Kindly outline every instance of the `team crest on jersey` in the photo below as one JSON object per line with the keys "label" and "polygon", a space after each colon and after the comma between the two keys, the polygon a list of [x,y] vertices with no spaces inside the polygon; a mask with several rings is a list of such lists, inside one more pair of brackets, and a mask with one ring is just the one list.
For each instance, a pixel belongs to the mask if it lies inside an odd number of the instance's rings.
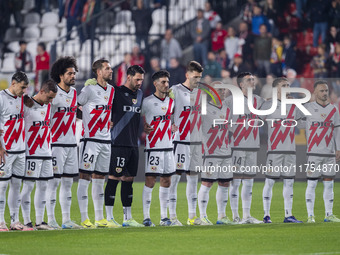
{"label": "team crest on jersey", "polygon": [[107,101],[108,101],[108,96],[104,96],[104,100]]}
{"label": "team crest on jersey", "polygon": [[66,98],[67,105],[68,104],[70,104],[71,100],[68,98]]}
{"label": "team crest on jersey", "polygon": [[167,111],[167,107],[163,107],[161,108],[165,113]]}
{"label": "team crest on jersey", "polygon": [[5,171],[0,171],[0,177],[3,177],[5,175]]}
{"label": "team crest on jersey", "polygon": [[46,112],[45,114],[45,111],[41,111],[41,115],[44,116],[45,116]]}
{"label": "team crest on jersey", "polygon": [[89,169],[90,167],[90,163],[84,163],[84,167],[85,169]]}
{"label": "team crest on jersey", "polygon": [[116,167],[116,171],[117,173],[121,173],[122,172],[122,168],[118,167]]}
{"label": "team crest on jersey", "polygon": [[16,105],[16,109],[19,110],[20,108],[20,106],[18,105]]}
{"label": "team crest on jersey", "polygon": [[327,117],[327,114],[323,113],[322,112],[320,116],[324,119]]}
{"label": "team crest on jersey", "polygon": [[157,166],[152,166],[151,169],[152,171],[156,171],[157,170]]}
{"label": "team crest on jersey", "polygon": [[53,172],[57,172],[58,170],[58,166],[53,166]]}
{"label": "team crest on jersey", "polygon": [[224,115],[220,115],[220,119],[225,119],[225,116]]}
{"label": "team crest on jersey", "polygon": [[183,168],[183,164],[181,163],[177,163],[177,169],[182,169]]}
{"label": "team crest on jersey", "polygon": [[27,170],[27,175],[30,176],[34,173],[33,172],[32,170]]}
{"label": "team crest on jersey", "polygon": [[135,104],[137,103],[137,99],[132,99],[132,103]]}

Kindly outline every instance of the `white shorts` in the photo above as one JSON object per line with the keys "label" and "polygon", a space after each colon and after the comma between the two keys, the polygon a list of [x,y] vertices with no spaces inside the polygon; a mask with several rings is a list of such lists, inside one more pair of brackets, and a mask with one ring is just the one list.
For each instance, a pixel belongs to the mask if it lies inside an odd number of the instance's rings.
{"label": "white shorts", "polygon": [[45,180],[52,179],[53,177],[53,172],[52,159],[42,159],[32,158],[28,157],[27,159],[26,157],[25,175],[24,179],[31,180]]}
{"label": "white shorts", "polygon": [[236,168],[233,169],[231,157],[206,157],[204,160],[203,169],[201,169],[201,180],[203,181],[212,182],[217,180],[218,181],[227,182],[232,180],[233,176],[233,172]]}
{"label": "white shorts", "polygon": [[4,156],[5,160],[5,163],[1,162],[0,165],[0,180],[8,180],[12,177],[23,178],[25,173],[25,152],[21,153],[10,153],[6,152],[8,153],[7,157],[6,155]]}
{"label": "white shorts", "polygon": [[307,156],[307,165],[306,169],[307,179],[316,179],[321,177],[330,178],[334,178],[336,174],[336,169],[338,172],[339,168],[339,165],[336,165],[336,161],[335,157],[312,156],[311,156]]}
{"label": "white shorts", "polygon": [[202,151],[202,145],[200,144],[191,145],[182,143],[174,142],[174,148],[175,152],[174,154],[176,166],[176,172],[180,173],[185,172],[190,172],[190,171],[194,172],[197,166],[202,166],[203,162],[202,157],[203,156]]}
{"label": "white shorts", "polygon": [[268,153],[267,156],[266,166],[267,168],[263,170],[264,174],[269,178],[294,178],[296,174],[296,155],[291,153]]}
{"label": "white shorts", "polygon": [[257,151],[249,151],[233,150],[232,155],[232,163],[235,167],[236,165],[236,170],[234,173],[234,178],[236,177],[240,177],[244,176],[253,177],[257,174],[258,167],[257,166]]}
{"label": "white shorts", "polygon": [[101,175],[107,175],[109,171],[111,155],[111,142],[106,143],[102,143],[91,141],[87,141],[85,140],[80,152],[79,172],[90,174],[94,173]]}
{"label": "white shorts", "polygon": [[77,176],[79,172],[78,163],[78,158],[77,147],[67,147],[53,146],[52,144],[52,160],[54,177],[56,178],[65,177],[72,177]]}
{"label": "white shorts", "polygon": [[174,155],[172,149],[171,151],[152,150],[145,150],[145,175],[148,176],[158,176],[165,177],[170,176],[175,173],[175,168]]}

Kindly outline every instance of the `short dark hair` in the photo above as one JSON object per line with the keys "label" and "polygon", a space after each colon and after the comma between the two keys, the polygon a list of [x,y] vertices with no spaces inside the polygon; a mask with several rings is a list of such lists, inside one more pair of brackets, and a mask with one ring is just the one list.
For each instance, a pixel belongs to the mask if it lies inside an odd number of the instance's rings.
{"label": "short dark hair", "polygon": [[51,90],[53,93],[57,93],[58,90],[57,89],[56,83],[52,80],[50,79],[44,82],[43,83],[41,87],[41,90],[46,91],[44,92],[49,93]]}
{"label": "short dark hair", "polygon": [[51,69],[51,73],[50,75],[53,80],[57,83],[61,83],[60,76],[61,75],[65,74],[68,68],[74,68],[78,73],[78,69],[77,65],[76,60],[74,57],[68,56],[67,56],[59,58],[52,66]]}
{"label": "short dark hair", "polygon": [[106,59],[102,58],[101,59],[94,61],[92,65],[92,71],[95,75],[96,77],[97,75],[97,70],[101,69],[103,67],[102,64],[104,63],[108,63],[110,62]]}
{"label": "short dark hair", "polygon": [[38,43],[38,45],[39,46],[45,51],[46,51],[46,44],[42,42]]}
{"label": "short dark hair", "polygon": [[20,71],[17,71],[12,77],[12,81],[14,80],[19,83],[21,83],[23,80],[26,85],[30,82],[29,81],[27,76],[24,72]]}
{"label": "short dark hair", "polygon": [[274,80],[272,84],[272,87],[277,87],[279,83],[283,82],[286,81],[284,82],[289,82],[287,78],[283,77],[281,77],[274,79]]}
{"label": "short dark hair", "polygon": [[237,83],[240,88],[240,83],[242,82],[244,77],[248,75],[252,75],[252,73],[248,72],[242,72],[238,74],[237,77]]}
{"label": "short dark hair", "polygon": [[153,82],[159,79],[160,78],[161,78],[165,77],[170,78],[170,73],[167,71],[165,70],[161,70],[156,72],[152,75],[152,80]]}
{"label": "short dark hair", "polygon": [[26,44],[27,44],[27,42],[23,40],[20,40],[19,43],[19,45]]}
{"label": "short dark hair", "polygon": [[319,80],[314,83],[314,88],[315,90],[317,86],[323,84],[329,85],[328,84],[326,80]]}
{"label": "short dark hair", "polygon": [[137,65],[134,65],[130,66],[127,70],[127,75],[133,76],[137,73],[141,74],[145,74],[145,71],[141,66]]}
{"label": "short dark hair", "polygon": [[195,71],[201,73],[203,72],[203,68],[200,63],[199,63],[196,61],[190,61],[187,66],[186,70],[188,71],[186,72],[191,72]]}

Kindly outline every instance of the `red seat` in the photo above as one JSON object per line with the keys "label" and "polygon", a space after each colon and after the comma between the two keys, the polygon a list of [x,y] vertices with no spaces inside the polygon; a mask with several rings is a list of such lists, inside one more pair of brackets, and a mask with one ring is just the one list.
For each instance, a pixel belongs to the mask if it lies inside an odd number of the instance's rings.
{"label": "red seat", "polygon": [[305,35],[305,45],[313,45],[313,34],[314,33],[307,31]]}
{"label": "red seat", "polygon": [[299,19],[297,17],[293,16],[292,16],[289,22],[289,28],[292,30],[298,30],[300,28]]}

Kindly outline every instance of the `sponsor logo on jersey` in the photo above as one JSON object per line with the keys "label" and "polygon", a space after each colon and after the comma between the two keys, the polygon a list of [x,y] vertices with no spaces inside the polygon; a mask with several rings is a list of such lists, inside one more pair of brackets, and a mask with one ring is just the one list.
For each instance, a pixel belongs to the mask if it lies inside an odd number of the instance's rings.
{"label": "sponsor logo on jersey", "polygon": [[132,103],[135,104],[137,103],[137,99],[132,99]]}
{"label": "sponsor logo on jersey", "polygon": [[85,169],[89,169],[90,167],[90,163],[84,163],[84,167]]}
{"label": "sponsor logo on jersey", "polygon": [[116,167],[116,171],[117,173],[121,173],[122,172],[122,168],[120,167]]}
{"label": "sponsor logo on jersey", "polygon": [[132,112],[139,113],[141,112],[141,108],[140,107],[128,106],[124,105],[123,107],[123,111],[126,112]]}

